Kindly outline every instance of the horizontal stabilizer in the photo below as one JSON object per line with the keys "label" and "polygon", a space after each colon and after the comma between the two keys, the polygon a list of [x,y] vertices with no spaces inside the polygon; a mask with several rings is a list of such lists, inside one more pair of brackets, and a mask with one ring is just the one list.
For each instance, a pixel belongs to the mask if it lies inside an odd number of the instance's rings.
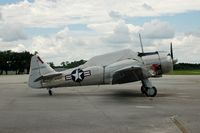
{"label": "horizontal stabilizer", "polygon": [[63,73],[55,72],[57,73],[53,72],[55,73],[49,73],[45,75],[43,75],[33,81],[36,82],[42,80],[50,79],[55,77],[63,75],[61,74]]}

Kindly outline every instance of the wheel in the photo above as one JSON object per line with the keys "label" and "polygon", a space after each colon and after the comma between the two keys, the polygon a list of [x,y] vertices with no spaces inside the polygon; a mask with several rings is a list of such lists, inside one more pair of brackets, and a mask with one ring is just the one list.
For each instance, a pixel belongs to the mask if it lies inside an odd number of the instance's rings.
{"label": "wheel", "polygon": [[142,84],[141,89],[142,94],[145,94],[146,93],[146,89]]}
{"label": "wheel", "polygon": [[50,89],[48,90],[49,96],[52,96],[52,91]]}
{"label": "wheel", "polygon": [[157,95],[157,91],[156,87],[150,87],[152,88],[148,88],[146,92],[146,96],[151,97],[155,97]]}

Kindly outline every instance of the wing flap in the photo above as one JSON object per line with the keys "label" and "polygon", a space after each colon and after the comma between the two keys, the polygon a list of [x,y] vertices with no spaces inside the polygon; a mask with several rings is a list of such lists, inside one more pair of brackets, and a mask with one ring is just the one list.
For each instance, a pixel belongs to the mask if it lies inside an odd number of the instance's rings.
{"label": "wing flap", "polygon": [[142,68],[139,66],[128,66],[130,67],[126,67],[117,71],[113,74],[112,84],[119,84],[132,82],[141,80],[141,78],[142,80],[144,76],[143,75]]}

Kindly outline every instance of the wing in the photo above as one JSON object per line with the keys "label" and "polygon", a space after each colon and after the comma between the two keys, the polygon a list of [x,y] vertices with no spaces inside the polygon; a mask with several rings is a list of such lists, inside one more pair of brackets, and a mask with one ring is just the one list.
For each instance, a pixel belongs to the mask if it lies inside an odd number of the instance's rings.
{"label": "wing", "polygon": [[34,82],[36,82],[40,80],[42,80],[53,79],[54,78],[62,75],[62,73],[58,72],[54,72],[52,73],[48,73],[50,74],[43,75],[36,79]]}
{"label": "wing", "polygon": [[112,84],[118,84],[127,83],[131,82],[138,81],[144,78],[143,71],[141,66],[128,66],[130,67],[125,67],[121,69],[116,71],[113,75]]}

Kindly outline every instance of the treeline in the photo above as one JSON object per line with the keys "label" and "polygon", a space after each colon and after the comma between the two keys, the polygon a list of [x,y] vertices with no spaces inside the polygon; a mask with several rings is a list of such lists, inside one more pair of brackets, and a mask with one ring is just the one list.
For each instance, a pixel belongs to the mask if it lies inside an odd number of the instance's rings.
{"label": "treeline", "polygon": [[76,67],[85,63],[87,61],[85,60],[82,59],[82,60],[70,62],[66,61],[67,62],[61,62],[62,67],[67,68],[67,69]]}
{"label": "treeline", "polygon": [[179,63],[174,65],[174,70],[200,70],[200,64],[196,64],[186,63]]}
{"label": "treeline", "polygon": [[88,61],[81,59],[83,60],[68,62],[70,61],[62,62],[61,62],[60,66],[55,66],[53,62],[48,62],[49,65],[53,68],[63,68],[68,69],[76,67],[81,65],[87,62]]}
{"label": "treeline", "polygon": [[6,75],[7,73],[8,75],[8,71],[15,71],[16,74],[20,74],[27,73],[28,75],[30,67],[30,62],[32,55],[31,53],[27,51],[21,52],[14,52],[10,50],[6,51],[0,51],[0,74],[3,74],[4,70]]}
{"label": "treeline", "polygon": [[[21,52],[14,52],[10,50],[6,50],[8,51],[0,51],[0,75],[5,74],[7,75],[9,71],[15,71],[15,74],[22,74],[27,73],[28,75],[30,68],[30,61],[32,56],[34,55],[27,51]],[[67,69],[76,67],[85,63],[87,61],[83,60],[78,60],[80,61],[76,61],[68,62],[70,61],[61,62],[60,66],[55,66],[53,62],[52,62],[47,63],[53,68],[55,69],[58,68]]]}
{"label": "treeline", "polygon": [[[8,75],[8,71],[15,71],[16,74],[20,74],[27,73],[27,74],[29,73],[30,65],[30,61],[32,56],[34,55],[27,51],[21,52],[14,52],[10,50],[6,51],[0,51],[0,74],[3,74],[4,70],[6,75],[7,73]],[[83,60],[68,62],[70,61],[60,62],[62,63],[58,66],[55,66],[53,62],[50,62],[48,63],[52,68],[57,69],[68,69],[76,67],[85,63],[87,61],[82,59]],[[179,63],[174,65],[174,70],[200,70],[200,64],[183,63]]]}

